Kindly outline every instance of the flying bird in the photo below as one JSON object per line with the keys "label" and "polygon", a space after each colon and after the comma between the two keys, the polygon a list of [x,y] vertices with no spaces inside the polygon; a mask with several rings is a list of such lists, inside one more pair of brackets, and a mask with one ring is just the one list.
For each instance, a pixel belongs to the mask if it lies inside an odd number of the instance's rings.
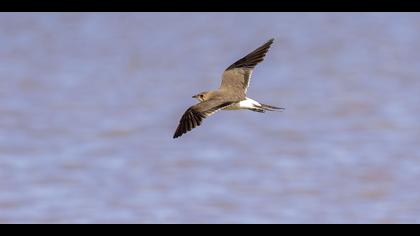
{"label": "flying bird", "polygon": [[244,57],[240,59],[231,65],[223,72],[221,85],[219,89],[211,91],[205,91],[193,96],[193,98],[198,99],[199,103],[188,108],[181,118],[178,126],[174,134],[173,138],[177,138],[190,131],[194,128],[201,125],[203,120],[220,110],[232,110],[247,109],[256,112],[274,111],[284,109],[278,107],[260,103],[245,96],[248,89],[252,73],[256,65],[264,60],[264,58],[273,42],[274,38],[270,40]]}

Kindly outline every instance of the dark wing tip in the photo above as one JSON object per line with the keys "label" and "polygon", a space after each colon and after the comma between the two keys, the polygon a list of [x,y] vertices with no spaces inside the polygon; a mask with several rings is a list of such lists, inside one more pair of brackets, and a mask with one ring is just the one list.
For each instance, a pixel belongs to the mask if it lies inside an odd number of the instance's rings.
{"label": "dark wing tip", "polygon": [[237,68],[244,68],[253,69],[256,65],[264,60],[264,58],[273,42],[274,42],[274,38],[270,38],[267,42],[244,57],[240,59],[233,64],[229,66],[226,70],[229,70]]}
{"label": "dark wing tip", "polygon": [[183,115],[175,132],[173,137],[174,139],[179,137],[198,126],[200,126],[202,121],[205,117],[204,115],[199,112],[195,111],[193,108],[189,108]]}
{"label": "dark wing tip", "polygon": [[271,38],[262,46],[267,45],[268,45],[269,48],[271,45],[271,43],[272,45],[275,39],[273,38]]}

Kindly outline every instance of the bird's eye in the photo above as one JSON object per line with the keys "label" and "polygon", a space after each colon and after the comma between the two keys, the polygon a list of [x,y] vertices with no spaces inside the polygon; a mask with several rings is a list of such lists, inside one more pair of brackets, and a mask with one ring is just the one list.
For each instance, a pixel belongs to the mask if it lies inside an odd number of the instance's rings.
{"label": "bird's eye", "polygon": [[204,95],[200,95],[200,98],[203,99]]}

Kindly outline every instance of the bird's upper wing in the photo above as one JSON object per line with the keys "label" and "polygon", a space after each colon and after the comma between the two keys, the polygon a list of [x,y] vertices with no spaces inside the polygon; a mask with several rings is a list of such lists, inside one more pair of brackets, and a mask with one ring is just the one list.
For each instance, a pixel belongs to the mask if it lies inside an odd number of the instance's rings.
{"label": "bird's upper wing", "polygon": [[220,89],[227,89],[246,94],[247,89],[249,85],[250,80],[253,70],[258,63],[262,62],[265,56],[274,40],[275,39],[271,39],[255,50],[228,67],[224,72],[222,77],[222,81]]}
{"label": "bird's upper wing", "polygon": [[228,102],[218,99],[214,99],[202,102],[190,107],[183,115],[175,132],[173,139],[181,136],[196,127],[200,125],[203,119],[210,116],[221,109],[228,106],[234,102]]}

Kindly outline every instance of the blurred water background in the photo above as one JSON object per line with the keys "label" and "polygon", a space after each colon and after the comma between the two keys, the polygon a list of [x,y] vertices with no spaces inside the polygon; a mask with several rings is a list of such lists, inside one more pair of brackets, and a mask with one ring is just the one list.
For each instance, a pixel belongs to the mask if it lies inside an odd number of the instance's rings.
{"label": "blurred water background", "polygon": [[[420,223],[420,15],[412,13],[102,13],[1,13],[0,18],[0,223]],[[191,96],[199,92],[219,87],[222,70],[272,37],[276,40],[265,60],[255,69],[248,95],[258,101],[287,108],[284,112],[262,114],[248,111],[223,111],[205,120],[202,126],[174,141],[172,136],[182,113],[195,102]]]}

